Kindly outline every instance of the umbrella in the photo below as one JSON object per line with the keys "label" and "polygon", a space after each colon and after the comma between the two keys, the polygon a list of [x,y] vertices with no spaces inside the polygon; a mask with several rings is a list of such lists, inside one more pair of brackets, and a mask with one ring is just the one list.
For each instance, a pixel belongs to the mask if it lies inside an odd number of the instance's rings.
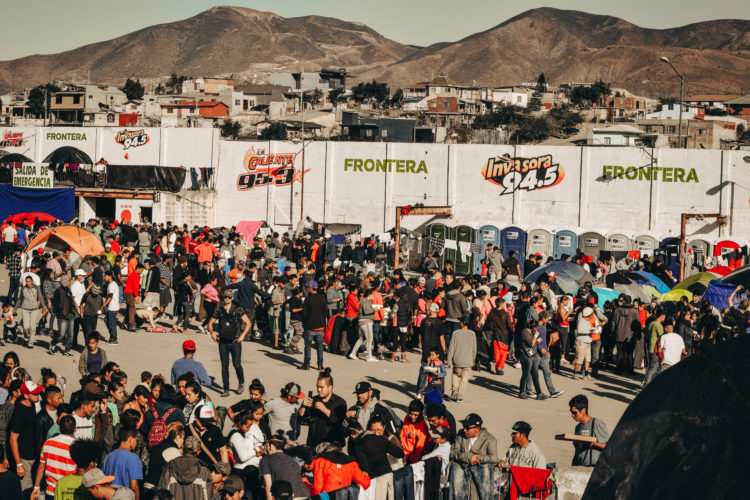
{"label": "umbrella", "polygon": [[587,281],[594,282],[595,278],[581,267],[571,262],[560,261],[556,261],[541,267],[526,276],[525,281],[535,282],[545,274],[552,272],[556,273],[556,282],[561,290],[566,294],[575,295],[580,287]]}
{"label": "umbrella", "polygon": [[661,293],[667,293],[670,289],[662,280],[655,275],[651,273],[643,271],[636,271],[632,273],[628,273],[628,275],[633,274],[639,276],[644,280],[650,285],[657,289]]}
{"label": "umbrella", "polygon": [[750,349],[750,336],[744,335],[700,350],[659,375],[637,395],[621,417],[592,473],[583,496],[583,500],[601,499],[710,498],[746,498],[750,462],[747,458],[747,451],[750,447],[750,434],[746,432],[750,405],[750,365],[747,361],[747,354]]}
{"label": "umbrella", "polygon": [[32,212],[28,213],[20,213],[12,215],[7,218],[5,222],[11,222],[15,224],[22,222],[31,221],[32,223],[35,219],[42,222],[53,222],[57,219],[53,216],[44,212]]}
{"label": "umbrella", "polygon": [[730,267],[726,266],[717,266],[706,270],[709,272],[711,272],[723,277],[729,274],[733,271]]}
{"label": "umbrella", "polygon": [[685,289],[691,291],[693,294],[702,295],[705,291],[710,281],[717,279],[718,275],[711,272],[702,272],[690,276],[677,284],[673,289]]}
{"label": "umbrella", "polygon": [[693,293],[688,290],[676,288],[664,294],[661,298],[661,302],[679,302],[681,297],[687,297],[688,301],[693,301]]}

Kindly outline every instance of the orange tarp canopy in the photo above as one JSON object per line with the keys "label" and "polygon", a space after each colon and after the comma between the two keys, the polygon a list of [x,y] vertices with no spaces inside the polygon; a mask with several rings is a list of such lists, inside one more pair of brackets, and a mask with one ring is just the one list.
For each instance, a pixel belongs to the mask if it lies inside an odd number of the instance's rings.
{"label": "orange tarp canopy", "polygon": [[70,247],[71,251],[76,253],[83,257],[90,255],[100,255],[105,251],[99,239],[92,233],[79,227],[72,225],[66,225],[44,230],[31,241],[26,249],[28,253],[40,247],[46,247],[50,239],[59,239]]}

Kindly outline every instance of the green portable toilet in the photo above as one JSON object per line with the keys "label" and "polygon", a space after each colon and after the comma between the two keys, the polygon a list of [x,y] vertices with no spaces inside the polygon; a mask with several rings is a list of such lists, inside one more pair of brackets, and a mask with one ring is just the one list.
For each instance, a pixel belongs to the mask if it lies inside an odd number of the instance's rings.
{"label": "green portable toilet", "polygon": [[458,251],[455,252],[455,258],[453,259],[453,266],[457,275],[465,275],[473,273],[474,265],[474,254],[464,248],[464,252],[460,251],[462,246],[466,247],[469,244],[476,243],[476,230],[470,226],[460,225],[454,228]]}
{"label": "green portable toilet", "polygon": [[[425,232],[427,237],[436,237],[444,239],[442,240],[451,239],[455,239],[453,228],[445,225],[444,223],[437,222],[426,226]],[[444,263],[446,258],[452,261],[455,259],[455,250],[448,250],[444,249],[436,259],[440,270],[444,269]],[[425,250],[425,256],[428,251],[433,251],[429,246]]]}

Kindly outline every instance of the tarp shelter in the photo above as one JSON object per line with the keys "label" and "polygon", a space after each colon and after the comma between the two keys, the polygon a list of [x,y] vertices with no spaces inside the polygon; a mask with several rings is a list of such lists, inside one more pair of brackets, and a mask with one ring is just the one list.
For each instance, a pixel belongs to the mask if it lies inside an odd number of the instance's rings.
{"label": "tarp shelter", "polygon": [[657,241],[655,237],[645,234],[637,236],[633,239],[633,250],[639,251],[641,255],[646,255],[653,256],[654,252],[657,247]]}
{"label": "tarp shelter", "polygon": [[237,224],[236,228],[236,232],[242,235],[243,239],[248,245],[252,245],[255,238],[260,228],[264,225],[264,221],[242,221]]}
{"label": "tarp shelter", "polygon": [[500,231],[496,226],[490,225],[482,225],[477,231],[477,241],[482,247],[482,254],[475,254],[474,270],[474,274],[481,274],[481,259],[486,258],[486,246],[489,244],[493,246],[501,247]]}
{"label": "tarp shelter", "polygon": [[[704,293],[701,298],[702,301],[707,301],[718,310],[729,307],[728,299],[733,292],[737,289],[738,285],[730,283],[726,283],[718,280],[712,280],[709,283]],[[747,291],[736,294],[733,300],[732,306],[736,307],[742,298],[747,298]]]}
{"label": "tarp shelter", "polygon": [[745,287],[750,289],[750,265],[748,265],[735,270],[729,274],[719,279],[723,282],[737,285],[741,285]]}
{"label": "tarp shelter", "polygon": [[43,161],[43,163],[60,164],[84,164],[89,165],[94,163],[89,156],[84,152],[76,148],[69,146],[63,146],[50,153]]}
{"label": "tarp shelter", "polygon": [[47,229],[38,234],[27,246],[25,252],[30,257],[38,248],[42,248],[47,252],[55,251],[64,252],[68,247],[71,251],[71,260],[74,266],[77,266],[84,257],[91,255],[100,256],[104,251],[101,241],[92,233],[84,229],[74,225],[65,225]]}
{"label": "tarp shelter", "polygon": [[454,228],[457,245],[456,257],[453,264],[456,274],[466,275],[473,273],[474,263],[474,257],[469,248],[471,244],[476,242],[476,231],[472,227],[464,225],[459,225]]}
{"label": "tarp shelter", "polygon": [[599,257],[601,251],[605,249],[605,239],[602,234],[595,232],[585,232],[580,235],[579,240],[579,245],[584,255],[591,256],[595,258]]}
{"label": "tarp shelter", "polygon": [[[655,275],[651,273],[643,271],[636,271],[631,274],[638,276],[642,279],[648,284],[656,288],[659,292],[663,294],[669,292],[670,288],[659,278]],[[627,275],[632,278],[634,278],[629,274]]]}
{"label": "tarp shelter", "polygon": [[46,222],[53,222],[58,219],[53,216],[44,212],[26,212],[22,213],[17,213],[10,216],[4,222],[10,222],[16,224],[24,222],[25,223],[32,223],[32,225],[35,221]]}
{"label": "tarp shelter", "polygon": [[711,272],[723,277],[723,276],[727,276],[729,274],[734,271],[729,267],[727,266],[717,266],[706,270],[709,272]]}
{"label": "tarp shelter", "polygon": [[594,286],[593,291],[597,294],[598,300],[597,305],[603,310],[605,302],[610,301],[616,301],[622,293],[619,291],[604,287],[598,287]]}
{"label": "tarp shelter", "polygon": [[627,276],[624,272],[609,273],[605,278],[605,280],[607,287],[628,295],[633,299],[637,298],[638,299],[645,302],[650,303],[651,299],[651,295],[637,282]]}
{"label": "tarp shelter", "polygon": [[23,163],[33,163],[33,160],[29,158],[24,155],[17,153],[10,153],[0,157],[0,163],[4,164]]}
{"label": "tarp shelter", "polygon": [[691,499],[748,498],[747,479],[750,475],[750,461],[746,458],[750,445],[750,434],[747,429],[750,412],[750,365],[747,361],[747,354],[750,350],[750,336],[744,335],[700,350],[659,375],[630,403],[613,432],[590,478],[582,500],[619,499]]}
{"label": "tarp shelter", "polygon": [[522,275],[524,272],[524,261],[526,257],[526,249],[527,235],[525,231],[519,227],[515,226],[509,226],[501,230],[500,234],[501,238],[501,250],[505,259],[507,259],[511,250],[515,251],[515,257],[518,261],[520,265]]}
{"label": "tarp shelter", "polygon": [[575,295],[580,287],[587,281],[594,282],[593,276],[581,267],[572,262],[556,261],[546,265],[542,266],[525,277],[524,281],[535,282],[543,275],[553,271],[556,275],[555,280],[559,288],[566,294]]}
{"label": "tarp shelter", "polygon": [[563,254],[565,254],[572,257],[578,247],[579,240],[578,236],[574,231],[568,230],[562,230],[554,232],[553,254],[554,260],[560,260]]}
{"label": "tarp shelter", "polygon": [[541,254],[544,263],[553,253],[553,238],[551,232],[540,228],[534,229],[528,231],[526,255],[533,255],[537,253]]}
{"label": "tarp shelter", "polygon": [[64,221],[71,221],[75,216],[75,188],[62,188],[42,189],[18,187],[7,185],[0,185],[0,220],[5,220],[9,215],[21,212],[44,212]]}

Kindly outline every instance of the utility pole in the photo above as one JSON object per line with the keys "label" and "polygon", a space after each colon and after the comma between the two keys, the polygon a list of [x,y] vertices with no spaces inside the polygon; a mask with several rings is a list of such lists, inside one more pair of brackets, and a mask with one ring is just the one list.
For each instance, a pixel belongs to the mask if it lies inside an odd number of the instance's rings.
{"label": "utility pole", "polygon": [[660,60],[668,64],[677,75],[680,80],[680,97],[679,108],[678,131],[678,148],[682,148],[682,117],[683,111],[684,91],[684,87],[685,79],[683,74],[679,73],[672,63],[671,63],[667,57],[661,57]]}

